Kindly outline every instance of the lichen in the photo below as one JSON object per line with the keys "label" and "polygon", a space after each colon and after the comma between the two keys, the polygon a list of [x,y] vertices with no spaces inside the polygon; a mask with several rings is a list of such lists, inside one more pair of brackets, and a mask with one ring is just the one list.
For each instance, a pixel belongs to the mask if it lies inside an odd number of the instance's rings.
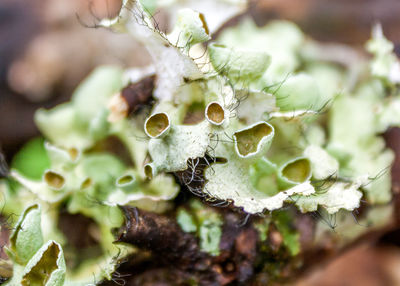
{"label": "lichen", "polygon": [[[257,227],[265,241],[270,223],[274,223],[289,254],[296,255],[300,252],[299,235],[290,225],[293,220],[284,207],[289,203],[305,213],[323,210],[330,215],[346,213],[359,208],[362,197],[374,208],[391,200],[391,179],[389,169],[394,159],[393,152],[386,147],[381,134],[391,126],[400,126],[399,61],[393,52],[393,44],[385,38],[377,25],[366,49],[373,54],[369,72],[355,76],[351,67],[330,59],[321,59],[317,51],[322,48],[308,39],[295,24],[284,21],[274,21],[263,27],[258,27],[248,18],[212,37],[225,15],[233,15],[242,9],[244,1],[214,1],[216,6],[233,8],[210,11],[210,19],[205,11],[189,9],[177,10],[175,0],[165,9],[175,15],[171,33],[160,32],[150,13],[160,7],[158,2],[125,0],[117,17],[101,21],[100,25],[129,34],[145,46],[154,62],[147,68],[126,71],[117,67],[99,67],[83,81],[73,94],[71,100],[48,110],[39,108],[34,119],[44,138],[27,144],[15,158],[10,175],[16,182],[0,181],[0,190],[7,202],[3,209],[6,215],[25,209],[11,236],[9,254],[15,265],[13,283],[51,285],[66,285],[88,285],[94,279],[111,279],[120,249],[115,247],[110,229],[122,226],[123,216],[118,206],[128,205],[159,213],[171,211],[175,198],[185,187],[209,201],[231,205],[247,215],[272,213],[272,217]],[[86,261],[66,275],[62,248],[66,239],[56,226],[61,211],[87,216],[92,219],[98,229],[97,237],[102,253],[97,260]],[[219,255],[223,220],[218,212],[198,202],[179,207],[177,221],[183,230],[198,235],[201,250],[215,256]],[[150,75],[154,82],[153,101],[146,102],[146,108],[129,115],[129,102],[121,103],[121,91],[125,85]],[[187,1],[189,6],[208,7],[211,1]],[[118,141],[117,147],[106,147],[108,140]],[[183,177],[180,187],[173,178],[173,174]],[[348,81],[349,73],[356,78]],[[45,206],[49,211],[41,214]]]}

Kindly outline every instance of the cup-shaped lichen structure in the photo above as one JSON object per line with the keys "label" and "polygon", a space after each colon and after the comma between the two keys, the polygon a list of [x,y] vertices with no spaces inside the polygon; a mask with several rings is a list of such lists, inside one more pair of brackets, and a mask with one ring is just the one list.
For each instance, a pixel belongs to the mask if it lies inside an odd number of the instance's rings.
{"label": "cup-shaped lichen structure", "polygon": [[261,121],[243,129],[236,131],[233,136],[235,144],[235,149],[237,154],[242,158],[250,159],[250,158],[262,156],[263,152],[262,151],[267,149],[271,144],[272,140],[274,136],[274,129],[271,125],[266,122]]}
{"label": "cup-shaped lichen structure", "polygon": [[224,109],[221,104],[215,101],[213,101],[208,104],[205,110],[205,117],[208,121],[209,122],[214,125],[219,126],[223,125],[226,120],[225,110]]}
{"label": "cup-shaped lichen structure", "polygon": [[85,178],[82,182],[80,186],[80,189],[86,189],[92,186],[93,184],[93,182],[91,178]]}
{"label": "cup-shaped lichen structure", "polygon": [[43,181],[52,189],[57,190],[61,190],[65,185],[65,180],[64,176],[57,172],[50,170],[46,170],[43,176]]}
{"label": "cup-shaped lichen structure", "polygon": [[116,186],[121,189],[129,191],[135,188],[137,184],[136,178],[135,178],[134,174],[128,173],[127,173],[117,178],[116,182]]}
{"label": "cup-shaped lichen structure", "polygon": [[168,114],[163,112],[159,112],[161,113],[156,113],[150,116],[145,122],[145,132],[149,137],[154,138],[161,138],[165,136],[168,132],[171,126],[170,124],[170,120]]}
{"label": "cup-shaped lichen structure", "polygon": [[311,177],[312,174],[310,161],[306,158],[300,157],[291,160],[285,163],[279,168],[278,175],[279,186],[282,188],[292,187],[292,186],[308,181]]}
{"label": "cup-shaped lichen structure", "polygon": [[153,164],[151,163],[144,165],[144,173],[146,177],[147,178],[151,180],[154,176],[155,175],[155,171],[153,167]]}

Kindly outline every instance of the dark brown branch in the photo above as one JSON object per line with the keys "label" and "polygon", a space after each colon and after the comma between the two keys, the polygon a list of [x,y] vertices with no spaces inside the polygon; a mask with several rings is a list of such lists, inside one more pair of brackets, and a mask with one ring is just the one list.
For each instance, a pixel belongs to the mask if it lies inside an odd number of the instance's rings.
{"label": "dark brown branch", "polygon": [[132,244],[146,250],[150,250],[155,254],[164,260],[176,262],[176,267],[191,268],[196,268],[199,261],[206,260],[208,255],[200,251],[197,239],[191,234],[183,232],[177,223],[173,220],[166,217],[127,206],[120,206],[125,215],[125,224],[120,231],[117,242],[122,242]]}
{"label": "dark brown branch", "polygon": [[[198,285],[226,285],[233,282],[244,283],[250,279],[254,273],[257,251],[258,233],[250,224],[244,227],[239,226],[241,220],[237,213],[227,212],[225,216],[220,245],[220,253],[217,257],[201,251],[197,239],[194,235],[183,232],[174,219],[130,207],[121,207],[125,215],[125,225],[120,229],[117,241],[131,244],[150,251],[153,256],[152,261],[152,267],[148,265],[143,269],[140,265],[131,265],[127,267],[121,264],[120,273],[125,269],[135,269],[142,268],[142,272],[134,274],[127,280],[134,281],[153,281],[155,273],[162,274],[163,278],[157,277],[168,285],[177,285],[173,283],[184,278],[197,281]],[[164,275],[167,268],[168,275]]]}

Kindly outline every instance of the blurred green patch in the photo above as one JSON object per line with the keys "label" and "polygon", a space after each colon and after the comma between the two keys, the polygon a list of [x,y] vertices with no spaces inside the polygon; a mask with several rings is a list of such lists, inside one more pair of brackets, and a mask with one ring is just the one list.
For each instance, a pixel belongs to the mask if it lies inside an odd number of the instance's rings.
{"label": "blurred green patch", "polygon": [[11,168],[15,169],[24,176],[34,180],[40,180],[44,171],[50,167],[50,160],[45,149],[44,144],[45,139],[41,137],[37,137],[27,142],[14,157],[11,164]]}

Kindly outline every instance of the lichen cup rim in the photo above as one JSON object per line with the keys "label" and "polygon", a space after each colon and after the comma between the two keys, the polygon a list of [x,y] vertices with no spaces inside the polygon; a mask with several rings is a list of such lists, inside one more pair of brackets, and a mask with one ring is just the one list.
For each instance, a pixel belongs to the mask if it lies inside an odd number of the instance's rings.
{"label": "lichen cup rim", "polygon": [[[269,123],[265,121],[259,121],[244,128],[238,130],[234,132],[233,136],[236,154],[242,158],[251,158],[261,156],[263,152],[261,151],[266,151],[270,146],[272,142],[275,132],[274,127]],[[255,145],[255,150],[248,151],[245,155],[240,147],[238,135],[242,133],[250,131],[258,126],[262,125],[266,126],[269,130],[265,130],[266,134],[259,138]],[[254,150],[254,143],[252,148]]]}
{"label": "lichen cup rim", "polygon": [[[214,125],[219,126],[223,125],[226,121],[227,118],[226,117],[225,110],[221,104],[217,101],[213,101],[208,104],[207,105],[205,111],[205,117],[207,120],[209,122]],[[215,112],[221,112],[222,110],[222,119],[221,119],[217,117],[221,117],[221,114],[216,114],[216,116],[210,116],[209,112],[211,107],[213,106],[218,106],[216,107],[221,109],[220,110]]]}
{"label": "lichen cup rim", "polygon": [[144,130],[147,136],[154,139],[158,138],[162,138],[166,135],[167,135],[170,130],[171,126],[171,121],[169,115],[165,112],[158,112],[153,114],[147,118],[144,124]]}

